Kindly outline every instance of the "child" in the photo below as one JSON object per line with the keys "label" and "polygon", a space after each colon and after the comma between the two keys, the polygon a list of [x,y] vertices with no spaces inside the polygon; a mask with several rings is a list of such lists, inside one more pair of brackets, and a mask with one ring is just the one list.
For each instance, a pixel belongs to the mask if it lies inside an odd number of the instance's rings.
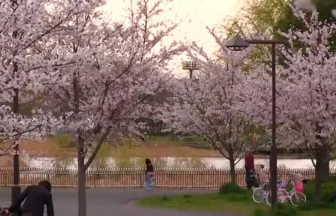
{"label": "child", "polygon": [[286,180],[282,180],[281,181],[280,176],[278,176],[278,199],[281,203],[285,203],[286,202],[288,198],[288,194],[286,190],[287,182]]}
{"label": "child", "polygon": [[258,183],[262,185],[262,183],[265,187],[265,189],[266,189],[269,183],[269,179],[267,174],[266,173],[264,169],[264,165],[263,164],[260,164],[256,165],[256,171]]}
{"label": "child", "polygon": [[153,185],[154,185],[153,183],[154,169],[150,159],[146,158],[145,161],[146,167],[146,171],[145,173],[146,177],[145,182],[145,186],[146,190],[150,190],[153,189]]}
{"label": "child", "polygon": [[292,182],[295,192],[301,192],[302,194],[303,190],[304,186],[303,187],[304,176],[300,174],[292,173],[291,175],[290,173],[290,178]]}
{"label": "child", "polygon": [[281,180],[279,175],[278,180],[278,189],[281,190],[285,190],[287,185],[287,181],[285,180]]}

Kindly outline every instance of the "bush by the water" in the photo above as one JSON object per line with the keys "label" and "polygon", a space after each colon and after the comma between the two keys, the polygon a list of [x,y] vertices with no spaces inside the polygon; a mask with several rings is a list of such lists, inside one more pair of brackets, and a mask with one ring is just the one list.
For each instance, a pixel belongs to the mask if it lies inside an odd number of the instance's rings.
{"label": "bush by the water", "polygon": [[246,190],[233,183],[228,183],[221,185],[221,186],[219,190],[219,194],[245,194],[246,192]]}

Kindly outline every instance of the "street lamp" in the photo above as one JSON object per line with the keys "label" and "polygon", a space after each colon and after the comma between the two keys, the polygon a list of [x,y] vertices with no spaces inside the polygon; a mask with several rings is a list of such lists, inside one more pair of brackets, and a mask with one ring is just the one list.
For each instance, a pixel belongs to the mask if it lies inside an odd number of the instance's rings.
{"label": "street lamp", "polygon": [[194,61],[182,61],[182,69],[184,70],[188,70],[189,72],[189,78],[191,79],[193,75],[193,71],[197,69],[196,64]]}
{"label": "street lamp", "polygon": [[234,38],[226,43],[226,47],[232,51],[241,51],[247,48],[251,44],[256,44],[271,45],[272,47],[272,104],[272,138],[271,149],[270,160],[271,182],[271,189],[272,207],[276,203],[277,199],[277,157],[276,134],[276,44],[288,44],[284,41],[278,40],[245,40],[238,35],[237,34]]}

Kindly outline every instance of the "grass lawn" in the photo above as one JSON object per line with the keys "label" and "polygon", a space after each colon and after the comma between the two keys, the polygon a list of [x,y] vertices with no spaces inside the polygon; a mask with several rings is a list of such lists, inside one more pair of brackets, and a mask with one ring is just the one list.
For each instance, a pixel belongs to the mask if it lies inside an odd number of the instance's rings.
{"label": "grass lawn", "polygon": [[[266,212],[270,207],[263,204],[255,204],[252,200],[251,196],[236,194],[231,195],[209,194],[186,195],[163,196],[146,198],[138,201],[138,205],[145,207],[162,208],[167,208],[185,210],[194,210],[212,212],[216,212],[239,213],[248,216],[254,216],[257,209],[262,212]],[[299,216],[314,216],[318,215],[323,216],[336,216],[336,209],[318,209],[320,210],[304,211],[299,211]]]}

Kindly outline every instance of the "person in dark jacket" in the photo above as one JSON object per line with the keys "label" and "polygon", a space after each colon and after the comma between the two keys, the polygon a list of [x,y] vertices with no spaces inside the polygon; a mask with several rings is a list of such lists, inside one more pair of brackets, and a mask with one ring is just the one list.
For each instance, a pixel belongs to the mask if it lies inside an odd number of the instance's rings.
{"label": "person in dark jacket", "polygon": [[146,167],[146,171],[145,173],[146,177],[145,182],[145,186],[146,190],[150,190],[153,189],[153,185],[154,185],[153,183],[154,169],[150,159],[146,158],[145,161]]}
{"label": "person in dark jacket", "polygon": [[249,190],[253,187],[252,186],[256,184],[255,175],[254,177],[255,173],[254,162],[254,157],[253,152],[247,152],[245,156],[245,162],[246,180],[247,187]]}
{"label": "person in dark jacket", "polygon": [[38,185],[31,185],[26,188],[21,194],[18,199],[16,203],[14,203],[8,208],[7,213],[9,214],[13,212],[17,212],[17,211],[21,205],[21,204],[24,200],[24,203],[21,209],[21,212],[22,216],[43,216],[44,212],[44,207],[46,204],[47,208],[47,215],[50,216],[54,216],[54,211],[52,198],[51,191],[51,185],[49,181],[43,180],[45,181],[41,181]]}

